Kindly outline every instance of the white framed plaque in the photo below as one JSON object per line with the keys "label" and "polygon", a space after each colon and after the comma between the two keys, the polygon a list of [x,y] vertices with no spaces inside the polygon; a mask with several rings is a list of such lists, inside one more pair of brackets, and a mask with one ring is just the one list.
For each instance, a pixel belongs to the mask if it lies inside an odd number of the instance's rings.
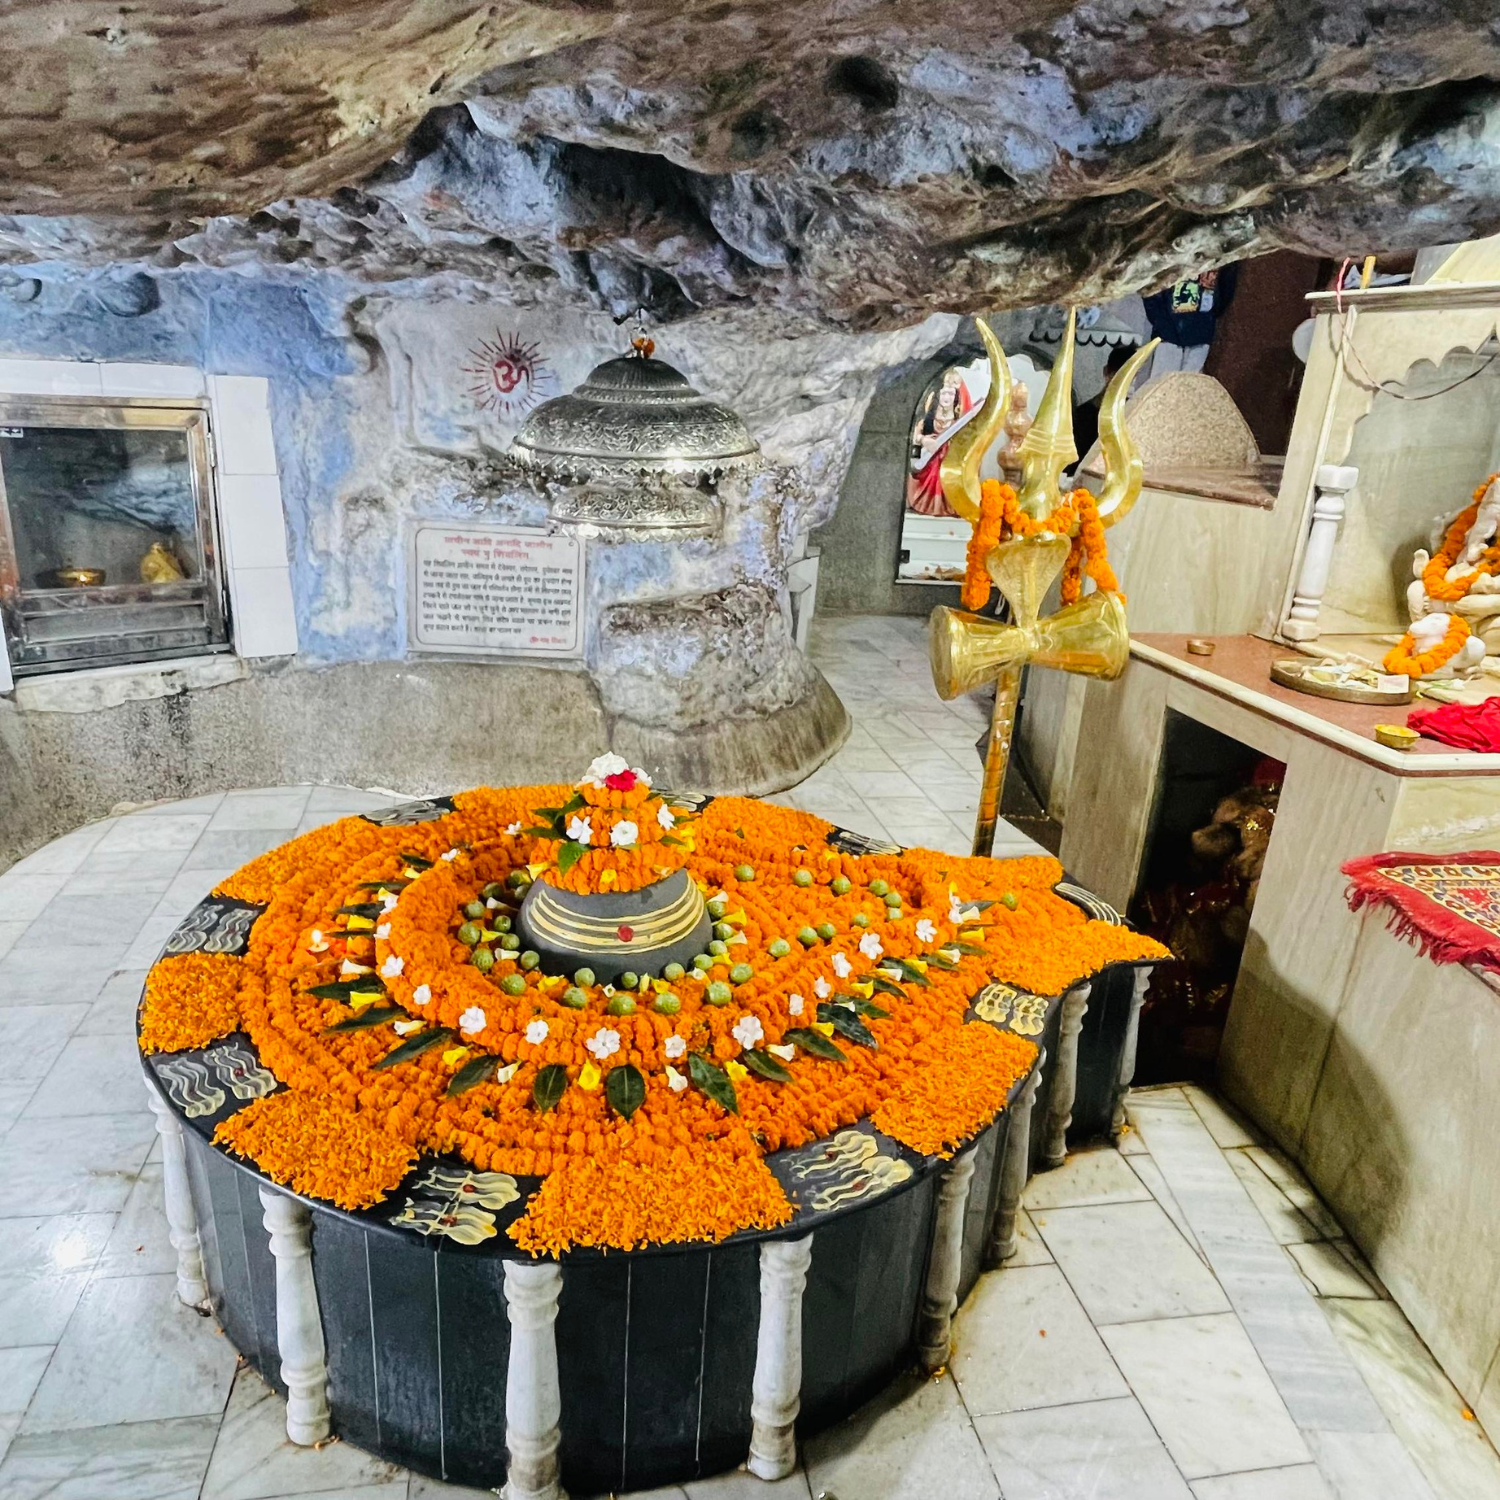
{"label": "white framed plaque", "polygon": [[579,539],[532,529],[421,521],[412,530],[409,579],[409,636],[413,647],[434,652],[559,657],[582,655],[584,559]]}

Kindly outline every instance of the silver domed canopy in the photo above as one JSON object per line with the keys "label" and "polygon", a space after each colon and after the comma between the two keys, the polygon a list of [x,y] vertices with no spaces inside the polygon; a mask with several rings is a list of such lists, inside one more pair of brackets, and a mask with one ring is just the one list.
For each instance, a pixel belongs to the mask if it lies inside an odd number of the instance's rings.
{"label": "silver domed canopy", "polygon": [[552,476],[572,479],[626,477],[648,473],[676,473],[688,477],[709,477],[749,461],[759,450],[740,418],[727,407],[703,397],[674,367],[639,350],[598,365],[575,391],[543,403],[529,415],[513,441],[511,451],[518,459]]}

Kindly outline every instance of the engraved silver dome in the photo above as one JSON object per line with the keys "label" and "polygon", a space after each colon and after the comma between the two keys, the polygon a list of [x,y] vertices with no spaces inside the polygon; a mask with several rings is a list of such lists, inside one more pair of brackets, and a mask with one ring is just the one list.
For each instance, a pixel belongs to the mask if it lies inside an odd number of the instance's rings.
{"label": "engraved silver dome", "polygon": [[759,448],[738,416],[727,407],[703,397],[672,365],[637,352],[600,363],[574,392],[543,403],[529,415],[513,441],[511,451],[519,460],[555,477],[574,479],[624,477],[646,473],[676,473],[688,477],[710,477],[752,460]]}

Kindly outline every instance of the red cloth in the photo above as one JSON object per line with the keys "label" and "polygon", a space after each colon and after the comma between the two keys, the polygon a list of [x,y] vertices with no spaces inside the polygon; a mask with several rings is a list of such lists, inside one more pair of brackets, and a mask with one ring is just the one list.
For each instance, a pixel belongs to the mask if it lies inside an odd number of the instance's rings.
{"label": "red cloth", "polygon": [[1389,907],[1391,928],[1400,936],[1420,944],[1422,953],[1438,963],[1457,962],[1480,965],[1500,973],[1500,852],[1488,851],[1434,855],[1394,851],[1350,860],[1341,869],[1352,881],[1346,895],[1352,911],[1374,902]]}
{"label": "red cloth", "polygon": [[1408,727],[1419,731],[1425,736],[1468,750],[1500,753],[1500,693],[1477,704],[1448,704],[1432,707],[1417,707],[1410,711],[1407,721]]}

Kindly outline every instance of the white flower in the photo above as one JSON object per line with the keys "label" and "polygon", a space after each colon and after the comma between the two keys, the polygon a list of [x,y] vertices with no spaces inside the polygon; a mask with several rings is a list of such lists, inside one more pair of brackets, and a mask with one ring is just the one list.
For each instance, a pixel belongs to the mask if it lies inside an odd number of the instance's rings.
{"label": "white flower", "polygon": [[627,761],[616,753],[608,752],[595,758],[586,769],[580,783],[596,786],[603,786],[605,777],[615,775],[630,769]]}
{"label": "white flower", "polygon": [[538,1045],[544,1041],[548,1035],[549,1031],[548,1023],[541,1019],[536,1019],[527,1024],[524,1035],[527,1042],[532,1045]]}
{"label": "white flower", "polygon": [[404,968],[404,958],[393,954],[388,956],[380,968],[380,975],[385,978],[393,978],[401,974]]}
{"label": "white flower", "polygon": [[688,1086],[688,1079],[668,1064],[666,1070],[669,1087],[675,1092],[680,1092]]}
{"label": "white flower", "polygon": [[568,839],[587,846],[591,841],[592,833],[589,818],[574,815],[566,828]]}
{"label": "white flower", "polygon": [[804,997],[797,993],[793,993],[788,996],[788,1013],[794,1016],[801,1014],[805,1005]]}
{"label": "white flower", "polygon": [[709,976],[705,971],[698,969],[693,969],[688,971],[688,977],[702,983],[707,983]]}
{"label": "white flower", "polygon": [[506,835],[513,836],[521,832],[523,824],[518,820],[505,827],[504,831]]}
{"label": "white flower", "polygon": [[766,1050],[785,1061],[791,1061],[795,1056],[795,1047],[789,1043],[781,1045],[768,1045]]}
{"label": "white flower", "polygon": [[518,1070],[519,1062],[509,1064],[499,1069],[495,1075],[495,1082],[503,1084],[509,1082]]}
{"label": "white flower", "polygon": [[915,930],[918,938],[924,942],[930,942],[936,938],[938,929],[930,919],[924,918],[918,922]]}
{"label": "white flower", "polygon": [[346,958],[342,963],[339,972],[340,978],[350,978],[369,974],[373,970],[368,966],[358,964]]}
{"label": "white flower", "polygon": [[662,829],[669,830],[675,826],[676,818],[670,807],[663,803],[657,813],[657,822]]}
{"label": "white flower", "polygon": [[627,820],[618,822],[611,828],[610,841],[612,845],[618,847],[633,846],[638,840],[639,830],[636,823]]}
{"label": "white flower", "polygon": [[826,1000],[832,992],[832,986],[825,978],[819,977],[814,984],[815,995],[821,1000]]}
{"label": "white flower", "polygon": [[883,952],[882,944],[877,934],[873,932],[867,932],[860,940],[858,947],[862,955],[872,961],[877,960]]}
{"label": "white flower", "polygon": [[618,1031],[608,1028],[602,1028],[584,1043],[586,1047],[600,1062],[620,1050],[620,1039]]}
{"label": "white flower", "polygon": [[456,859],[460,851],[455,848],[444,853],[439,857],[446,862],[451,862]]}
{"label": "white flower", "polygon": [[666,1056],[673,1059],[679,1058],[685,1055],[687,1051],[687,1041],[683,1036],[673,1034],[666,1039],[663,1050]]}
{"label": "white flower", "polygon": [[432,997],[430,987],[426,984],[421,984],[414,989],[411,996],[412,1003],[420,1007],[428,1005]]}
{"label": "white flower", "polygon": [[398,1035],[405,1036],[423,1028],[426,1023],[419,1019],[410,1019],[393,1023],[393,1029]]}
{"label": "white flower", "polygon": [[394,893],[388,893],[382,899],[382,912],[388,912],[395,908],[399,900],[399,896]]}
{"label": "white flower", "polygon": [[473,1034],[483,1031],[487,1024],[487,1015],[479,1006],[471,1006],[463,1012],[459,1018],[460,1031],[466,1034]]}
{"label": "white flower", "polygon": [[752,1049],[764,1036],[764,1029],[760,1020],[753,1015],[743,1015],[732,1028],[732,1033],[743,1049]]}
{"label": "white flower", "polygon": [[375,936],[377,940],[384,940],[389,938],[391,927],[391,923],[383,923],[376,927],[375,932]]}
{"label": "white flower", "polygon": [[834,953],[831,962],[836,974],[841,979],[847,979],[852,972],[852,966],[848,958],[841,953]]}

